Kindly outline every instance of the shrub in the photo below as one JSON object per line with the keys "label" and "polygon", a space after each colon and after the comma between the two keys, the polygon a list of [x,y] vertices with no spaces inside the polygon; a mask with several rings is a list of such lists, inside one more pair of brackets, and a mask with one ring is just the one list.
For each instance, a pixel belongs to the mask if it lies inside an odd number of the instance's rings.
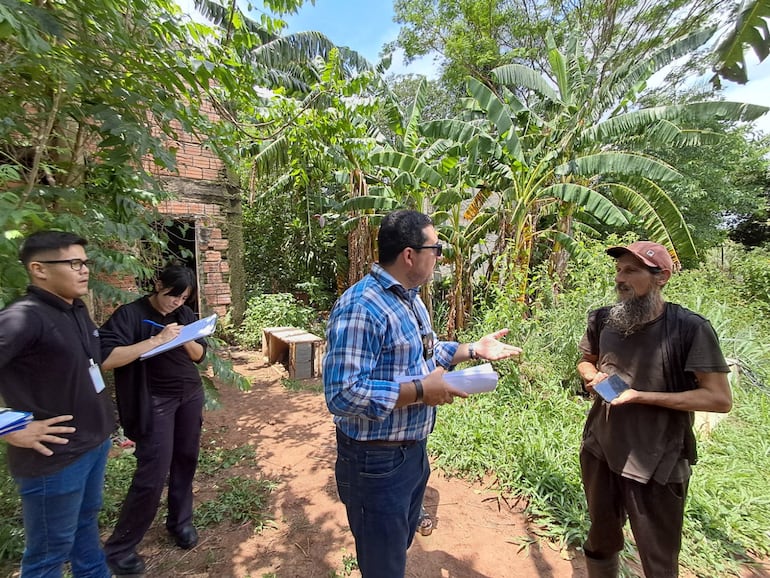
{"label": "shrub", "polygon": [[746,252],[743,257],[735,262],[733,266],[733,273],[740,285],[742,292],[746,298],[758,301],[765,313],[770,313],[770,250],[757,248]]}
{"label": "shrub", "polygon": [[237,336],[238,343],[243,346],[253,348],[261,347],[262,331],[265,327],[294,326],[315,332],[319,332],[319,323],[316,318],[315,311],[311,308],[303,305],[290,294],[284,293],[254,295],[249,299],[240,332]]}

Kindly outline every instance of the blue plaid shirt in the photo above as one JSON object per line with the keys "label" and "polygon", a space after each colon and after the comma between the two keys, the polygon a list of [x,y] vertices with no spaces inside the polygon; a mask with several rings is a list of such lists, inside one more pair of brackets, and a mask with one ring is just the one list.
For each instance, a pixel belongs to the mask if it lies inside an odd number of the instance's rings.
{"label": "blue plaid shirt", "polygon": [[[359,440],[423,440],[433,430],[436,408],[421,403],[395,408],[400,390],[396,377],[406,375],[420,375],[430,373],[437,364],[449,369],[458,346],[458,342],[438,342],[431,327],[427,310],[419,295],[418,289],[405,290],[402,285],[376,263],[370,273],[343,294],[332,309],[327,328],[327,351],[324,359],[323,374],[326,402],[338,428],[349,437]],[[423,354],[423,334],[434,343],[433,357],[425,361]]]}

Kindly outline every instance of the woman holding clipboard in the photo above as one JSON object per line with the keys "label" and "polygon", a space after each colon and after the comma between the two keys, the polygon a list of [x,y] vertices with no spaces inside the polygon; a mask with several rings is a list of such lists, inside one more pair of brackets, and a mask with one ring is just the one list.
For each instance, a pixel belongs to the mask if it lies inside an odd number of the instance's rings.
{"label": "woman holding clipboard", "polygon": [[170,265],[159,274],[152,293],[118,308],[100,330],[104,370],[114,369],[118,409],[125,434],[136,443],[137,467],[115,528],[104,548],[108,564],[115,576],[143,574],[146,565],[135,550],[155,518],[165,483],[168,477],[168,511],[166,519],[167,529],[179,548],[190,549],[198,543],[198,534],[192,522],[193,505],[192,484],[198,460],[204,393],[197,364],[204,360],[207,345],[203,338],[186,342],[177,347],[146,359],[139,359],[142,355],[177,337],[184,326],[196,321],[195,313],[185,304],[196,296],[197,283],[194,272],[185,266]]}

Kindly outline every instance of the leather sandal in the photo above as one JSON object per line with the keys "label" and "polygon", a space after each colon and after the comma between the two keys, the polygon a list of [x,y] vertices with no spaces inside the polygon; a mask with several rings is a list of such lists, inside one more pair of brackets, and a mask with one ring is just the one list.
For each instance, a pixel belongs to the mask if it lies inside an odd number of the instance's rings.
{"label": "leather sandal", "polygon": [[421,510],[418,525],[418,531],[421,535],[425,536],[429,536],[432,532],[433,528],[433,523],[432,519],[428,513],[423,507]]}

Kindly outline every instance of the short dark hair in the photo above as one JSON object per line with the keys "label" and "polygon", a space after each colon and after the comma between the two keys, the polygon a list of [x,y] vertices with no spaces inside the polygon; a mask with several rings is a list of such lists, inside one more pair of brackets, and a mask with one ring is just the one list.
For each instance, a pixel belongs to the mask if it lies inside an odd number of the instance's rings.
{"label": "short dark hair", "polygon": [[423,229],[434,224],[429,216],[417,211],[404,209],[394,211],[385,216],[382,220],[378,235],[379,263],[386,265],[393,263],[401,252],[408,247],[421,247],[426,241]]}
{"label": "short dark hair", "polygon": [[60,231],[47,230],[37,232],[30,235],[23,242],[19,252],[19,259],[26,266],[42,254],[47,252],[60,250],[75,245],[80,245],[84,247],[88,244],[87,240],[73,233]]}
{"label": "short dark hair", "polygon": [[193,270],[185,266],[177,264],[170,264],[163,269],[158,276],[157,279],[167,291],[167,295],[172,296],[178,296],[182,294],[189,288],[191,291],[188,301],[194,299],[197,291],[197,281],[196,276]]}

